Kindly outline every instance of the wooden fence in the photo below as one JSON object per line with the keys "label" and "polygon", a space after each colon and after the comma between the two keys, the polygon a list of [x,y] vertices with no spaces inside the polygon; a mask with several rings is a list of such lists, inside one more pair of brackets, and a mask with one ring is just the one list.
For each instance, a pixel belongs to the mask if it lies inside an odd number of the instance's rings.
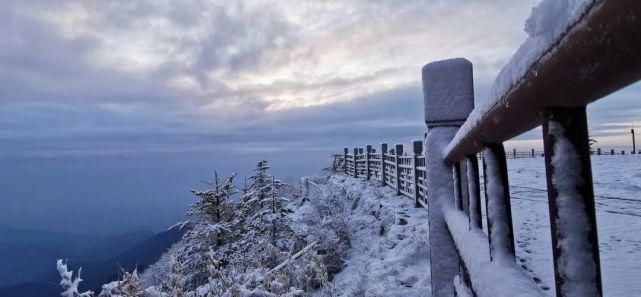
{"label": "wooden fence", "polygon": [[[382,184],[395,188],[398,194],[414,198],[417,205],[428,206],[432,296],[545,296],[542,290],[516,262],[507,165],[503,142],[539,126],[543,126],[543,152],[530,152],[529,156],[542,154],[545,161],[556,292],[557,296],[602,296],[601,270],[590,158],[591,154],[615,154],[614,150],[590,152],[586,112],[588,104],[641,79],[641,0],[600,0],[594,2],[576,24],[505,93],[499,98],[490,98],[492,105],[474,109],[472,64],[463,58],[430,63],[423,67],[422,74],[427,133],[422,147],[415,141],[413,155],[404,155],[402,145],[388,151],[385,144],[378,153],[369,146],[366,150],[354,149],[351,154],[345,148],[343,169],[354,176],[380,180]],[[487,230],[482,230],[478,153],[483,155],[482,161]],[[512,157],[527,156],[512,152]]]}
{"label": "wooden fence", "polygon": [[424,182],[425,178],[425,158],[422,154],[423,148],[423,142],[419,140],[413,142],[413,149],[412,154],[404,153],[404,148],[402,144],[397,144],[394,149],[388,150],[388,145],[385,143],[381,144],[379,153],[371,145],[367,145],[365,149],[361,148],[354,148],[350,154],[350,148],[344,148],[344,154],[334,154],[334,169],[340,168],[343,172],[354,177],[359,177],[368,180],[375,180],[380,182],[381,186],[388,186],[394,189],[397,195],[402,195],[414,199],[417,207],[426,205],[425,188]]}

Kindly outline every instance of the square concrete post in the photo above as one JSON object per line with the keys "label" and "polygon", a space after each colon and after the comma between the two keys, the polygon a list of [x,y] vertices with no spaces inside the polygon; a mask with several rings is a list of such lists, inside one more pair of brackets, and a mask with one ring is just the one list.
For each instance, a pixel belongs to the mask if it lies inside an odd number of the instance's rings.
{"label": "square concrete post", "polygon": [[358,177],[357,159],[358,153],[358,148],[354,148],[353,151],[353,164],[354,166],[353,171],[353,175],[355,178]]}
{"label": "square concrete post", "polygon": [[444,220],[443,212],[453,209],[454,195],[451,165],[445,163],[443,152],[446,147],[474,107],[472,65],[468,60],[460,58],[435,62],[425,65],[422,70],[422,76],[425,112],[425,120],[428,130],[424,147],[427,172],[425,185],[427,190],[427,198],[429,217],[429,230],[432,297],[454,297],[453,278],[459,274],[459,260],[454,243]]}
{"label": "square concrete post", "polygon": [[382,142],[381,147],[381,185],[384,187],[386,185],[385,178],[386,180],[386,176],[385,167],[386,167],[385,160],[385,156],[388,152],[387,144]]}
{"label": "square concrete post", "polygon": [[344,148],[343,163],[343,170],[347,175],[347,158],[349,150],[348,148]]}

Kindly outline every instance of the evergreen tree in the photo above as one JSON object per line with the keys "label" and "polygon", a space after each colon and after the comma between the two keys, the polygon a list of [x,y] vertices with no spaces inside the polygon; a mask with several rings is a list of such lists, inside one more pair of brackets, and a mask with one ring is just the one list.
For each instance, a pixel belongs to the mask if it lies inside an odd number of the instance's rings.
{"label": "evergreen tree", "polygon": [[230,196],[236,193],[233,182],[236,173],[234,173],[222,182],[219,179],[216,171],[213,182],[204,182],[209,188],[204,191],[192,190],[190,191],[200,199],[196,203],[192,205],[192,209],[187,215],[197,215],[207,220],[212,223],[219,223],[224,220],[230,215],[231,209],[230,204],[228,201]]}

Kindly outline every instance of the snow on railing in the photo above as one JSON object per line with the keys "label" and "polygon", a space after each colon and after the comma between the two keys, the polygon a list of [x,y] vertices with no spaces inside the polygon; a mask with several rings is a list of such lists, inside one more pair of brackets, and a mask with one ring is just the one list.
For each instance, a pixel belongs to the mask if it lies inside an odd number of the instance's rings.
{"label": "snow on railing", "polygon": [[[453,296],[455,291],[465,294],[469,288],[475,296],[542,296],[541,290],[514,262],[514,243],[506,158],[543,156],[546,167],[556,291],[557,296],[603,296],[590,155],[614,155],[615,151],[592,150],[589,143],[586,110],[588,104],[641,79],[641,0],[543,0],[528,19],[526,30],[530,36],[500,73],[488,99],[474,108],[472,64],[463,58],[435,62],[425,65],[422,73],[426,121],[428,132],[425,140],[426,192],[429,220],[432,296]],[[542,125],[544,151],[506,154],[503,142]],[[479,153],[482,157],[487,219],[487,236],[480,230]]]}
{"label": "snow on railing", "polygon": [[[351,154],[346,147],[343,155],[335,155],[335,161],[344,172],[353,176],[381,181],[381,185],[394,188],[398,194],[414,198],[417,206],[425,206],[429,214],[429,230],[432,296],[543,296],[541,289],[515,262],[512,220],[506,158],[542,157],[546,165],[556,292],[557,296],[602,296],[601,276],[590,155],[624,155],[626,151],[591,149],[588,136],[586,105],[641,79],[641,0],[543,0],[533,11],[525,26],[529,37],[499,74],[487,100],[475,107],[471,63],[463,58],[429,63],[422,69],[426,129],[425,142],[414,141],[413,154],[405,155],[401,144],[388,151],[387,144],[382,144],[380,153],[368,145],[365,150],[357,148]],[[503,142],[539,126],[543,127],[543,151],[506,152]],[[484,171],[484,189],[488,237],[482,230],[479,160]]]}

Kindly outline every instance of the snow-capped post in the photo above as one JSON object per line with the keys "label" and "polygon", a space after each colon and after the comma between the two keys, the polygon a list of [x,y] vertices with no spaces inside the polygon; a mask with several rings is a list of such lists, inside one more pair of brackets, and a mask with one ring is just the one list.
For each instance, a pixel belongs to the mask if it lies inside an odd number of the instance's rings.
{"label": "snow-capped post", "polygon": [[597,155],[601,155],[601,148],[597,148]]}
{"label": "snow-capped post", "polygon": [[535,151],[533,147],[531,150],[531,157],[534,158],[535,156]]}
{"label": "snow-capped post", "polygon": [[517,152],[516,149],[513,149],[513,156],[516,160],[517,156]]}
{"label": "snow-capped post", "polygon": [[396,144],[395,149],[395,177],[396,191],[396,195],[399,196],[401,195],[401,171],[399,167],[400,165],[400,158],[403,154],[403,145],[401,144]]}
{"label": "snow-capped post", "polygon": [[459,274],[459,256],[444,219],[444,212],[453,208],[454,197],[452,175],[452,167],[444,161],[444,149],[453,138],[459,128],[467,118],[474,106],[472,70],[472,63],[465,59],[460,58],[429,63],[422,68],[422,77],[425,113],[425,120],[428,130],[424,145],[426,173],[425,182],[428,209],[431,274],[432,297],[451,297],[455,295],[453,284],[454,277]]}
{"label": "snow-capped post", "polygon": [[381,168],[380,166],[381,174],[381,184],[383,187],[386,185],[385,178],[386,180],[386,176],[385,167],[386,167],[385,160],[385,156],[388,152],[387,144],[386,143],[382,143],[381,146]]}
{"label": "snow-capped post", "polygon": [[353,171],[353,175],[355,178],[359,176],[358,175],[357,158],[359,149],[358,148],[354,148],[353,151],[353,164],[354,166]]}
{"label": "snow-capped post", "polygon": [[467,178],[468,183],[469,209],[468,207],[470,227],[475,226],[473,227],[482,228],[481,202],[480,197],[479,171],[478,160],[477,156],[475,154],[467,156],[466,160]]}
{"label": "snow-capped post", "polygon": [[585,107],[577,108],[546,108],[543,113],[543,134],[551,229],[557,296],[602,296],[602,289],[596,216],[591,167],[587,120]]}
{"label": "snow-capped post", "polygon": [[372,146],[371,145],[367,145],[366,147],[365,158],[365,166],[366,180],[368,180],[369,181],[371,176],[370,169],[370,155],[372,150]]}
{"label": "snow-capped post", "polygon": [[486,144],[486,148],[484,151],[484,171],[486,175],[485,182],[485,192],[487,215],[487,220],[490,254],[491,260],[514,260],[515,252],[509,188],[506,156],[503,144]]}
{"label": "snow-capped post", "polygon": [[413,168],[412,173],[413,171],[413,183],[414,187],[413,190],[415,202],[415,207],[421,207],[419,200],[419,183],[420,182],[417,166],[418,168],[418,162],[419,157],[422,153],[423,149],[423,142],[419,140],[413,142],[413,155],[412,164]]}
{"label": "snow-capped post", "polygon": [[347,168],[348,154],[349,150],[348,148],[344,148],[343,165],[343,170],[346,175],[347,173]]}

